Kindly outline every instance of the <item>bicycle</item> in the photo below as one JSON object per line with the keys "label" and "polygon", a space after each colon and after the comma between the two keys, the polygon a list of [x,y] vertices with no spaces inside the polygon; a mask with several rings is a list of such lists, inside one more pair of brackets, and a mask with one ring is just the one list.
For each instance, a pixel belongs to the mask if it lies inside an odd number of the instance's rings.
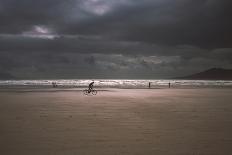
{"label": "bicycle", "polygon": [[97,95],[97,90],[91,89],[85,89],[84,91],[83,89],[83,94],[86,95],[92,95],[90,94],[94,95]]}

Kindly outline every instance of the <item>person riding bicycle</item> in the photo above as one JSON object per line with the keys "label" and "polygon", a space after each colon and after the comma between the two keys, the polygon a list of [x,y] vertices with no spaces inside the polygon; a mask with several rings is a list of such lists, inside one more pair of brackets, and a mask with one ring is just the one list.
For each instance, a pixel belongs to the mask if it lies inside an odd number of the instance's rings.
{"label": "person riding bicycle", "polygon": [[90,83],[89,86],[89,93],[92,91],[93,87],[94,81]]}

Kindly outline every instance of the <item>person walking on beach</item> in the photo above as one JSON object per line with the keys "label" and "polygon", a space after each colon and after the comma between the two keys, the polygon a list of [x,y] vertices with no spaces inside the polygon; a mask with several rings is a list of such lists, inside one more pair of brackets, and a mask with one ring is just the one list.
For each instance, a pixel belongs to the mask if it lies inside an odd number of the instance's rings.
{"label": "person walking on beach", "polygon": [[171,83],[169,81],[169,89],[171,87]]}
{"label": "person walking on beach", "polygon": [[149,88],[151,88],[151,82],[149,82]]}
{"label": "person walking on beach", "polygon": [[53,89],[54,88],[58,87],[57,86],[56,82],[52,82]]}
{"label": "person walking on beach", "polygon": [[93,88],[94,81],[90,83],[89,86],[89,91],[90,93]]}

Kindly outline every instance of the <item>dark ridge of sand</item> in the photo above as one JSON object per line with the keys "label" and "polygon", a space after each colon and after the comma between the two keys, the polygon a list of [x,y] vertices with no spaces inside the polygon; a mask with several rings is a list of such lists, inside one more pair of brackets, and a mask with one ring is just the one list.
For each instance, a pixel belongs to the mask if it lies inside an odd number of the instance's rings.
{"label": "dark ridge of sand", "polygon": [[97,96],[84,96],[80,90],[66,91],[40,91],[32,90],[26,93],[19,93],[12,91],[4,92],[0,92],[0,154],[5,155],[74,155],[175,155],[232,155],[232,89],[125,89],[109,89],[109,91],[100,91]]}
{"label": "dark ridge of sand", "polygon": [[[40,93],[49,93],[64,92],[83,92],[83,90],[81,89],[29,89],[21,90],[23,89],[14,90],[10,89],[6,89],[4,90],[0,90],[0,92],[7,92],[11,93],[9,92],[16,93],[37,93],[35,92]],[[114,90],[109,90],[99,89],[96,91],[101,92],[108,91],[112,91]]]}
{"label": "dark ridge of sand", "polygon": [[[43,93],[48,92],[52,93],[53,92],[82,92],[87,89],[89,88],[0,88],[0,92],[7,92],[22,93],[39,92]],[[93,89],[98,91],[96,92],[112,91],[116,91],[122,89],[120,90],[127,89],[136,89],[134,88],[97,88]],[[142,89],[142,90],[151,89],[151,90],[154,89],[164,89],[166,88],[157,87],[155,88],[136,88],[137,90]]]}

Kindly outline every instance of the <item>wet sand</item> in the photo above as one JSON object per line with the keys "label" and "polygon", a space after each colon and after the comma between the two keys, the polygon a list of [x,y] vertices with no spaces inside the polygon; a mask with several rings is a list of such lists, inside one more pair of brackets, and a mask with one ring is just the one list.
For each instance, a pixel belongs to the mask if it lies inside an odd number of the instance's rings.
{"label": "wet sand", "polygon": [[3,155],[100,155],[227,155],[232,154],[232,89],[125,89],[109,89],[109,91],[100,91],[97,96],[84,96],[81,91],[75,89],[54,91],[51,89],[47,90],[33,91],[0,91],[0,154]]}

